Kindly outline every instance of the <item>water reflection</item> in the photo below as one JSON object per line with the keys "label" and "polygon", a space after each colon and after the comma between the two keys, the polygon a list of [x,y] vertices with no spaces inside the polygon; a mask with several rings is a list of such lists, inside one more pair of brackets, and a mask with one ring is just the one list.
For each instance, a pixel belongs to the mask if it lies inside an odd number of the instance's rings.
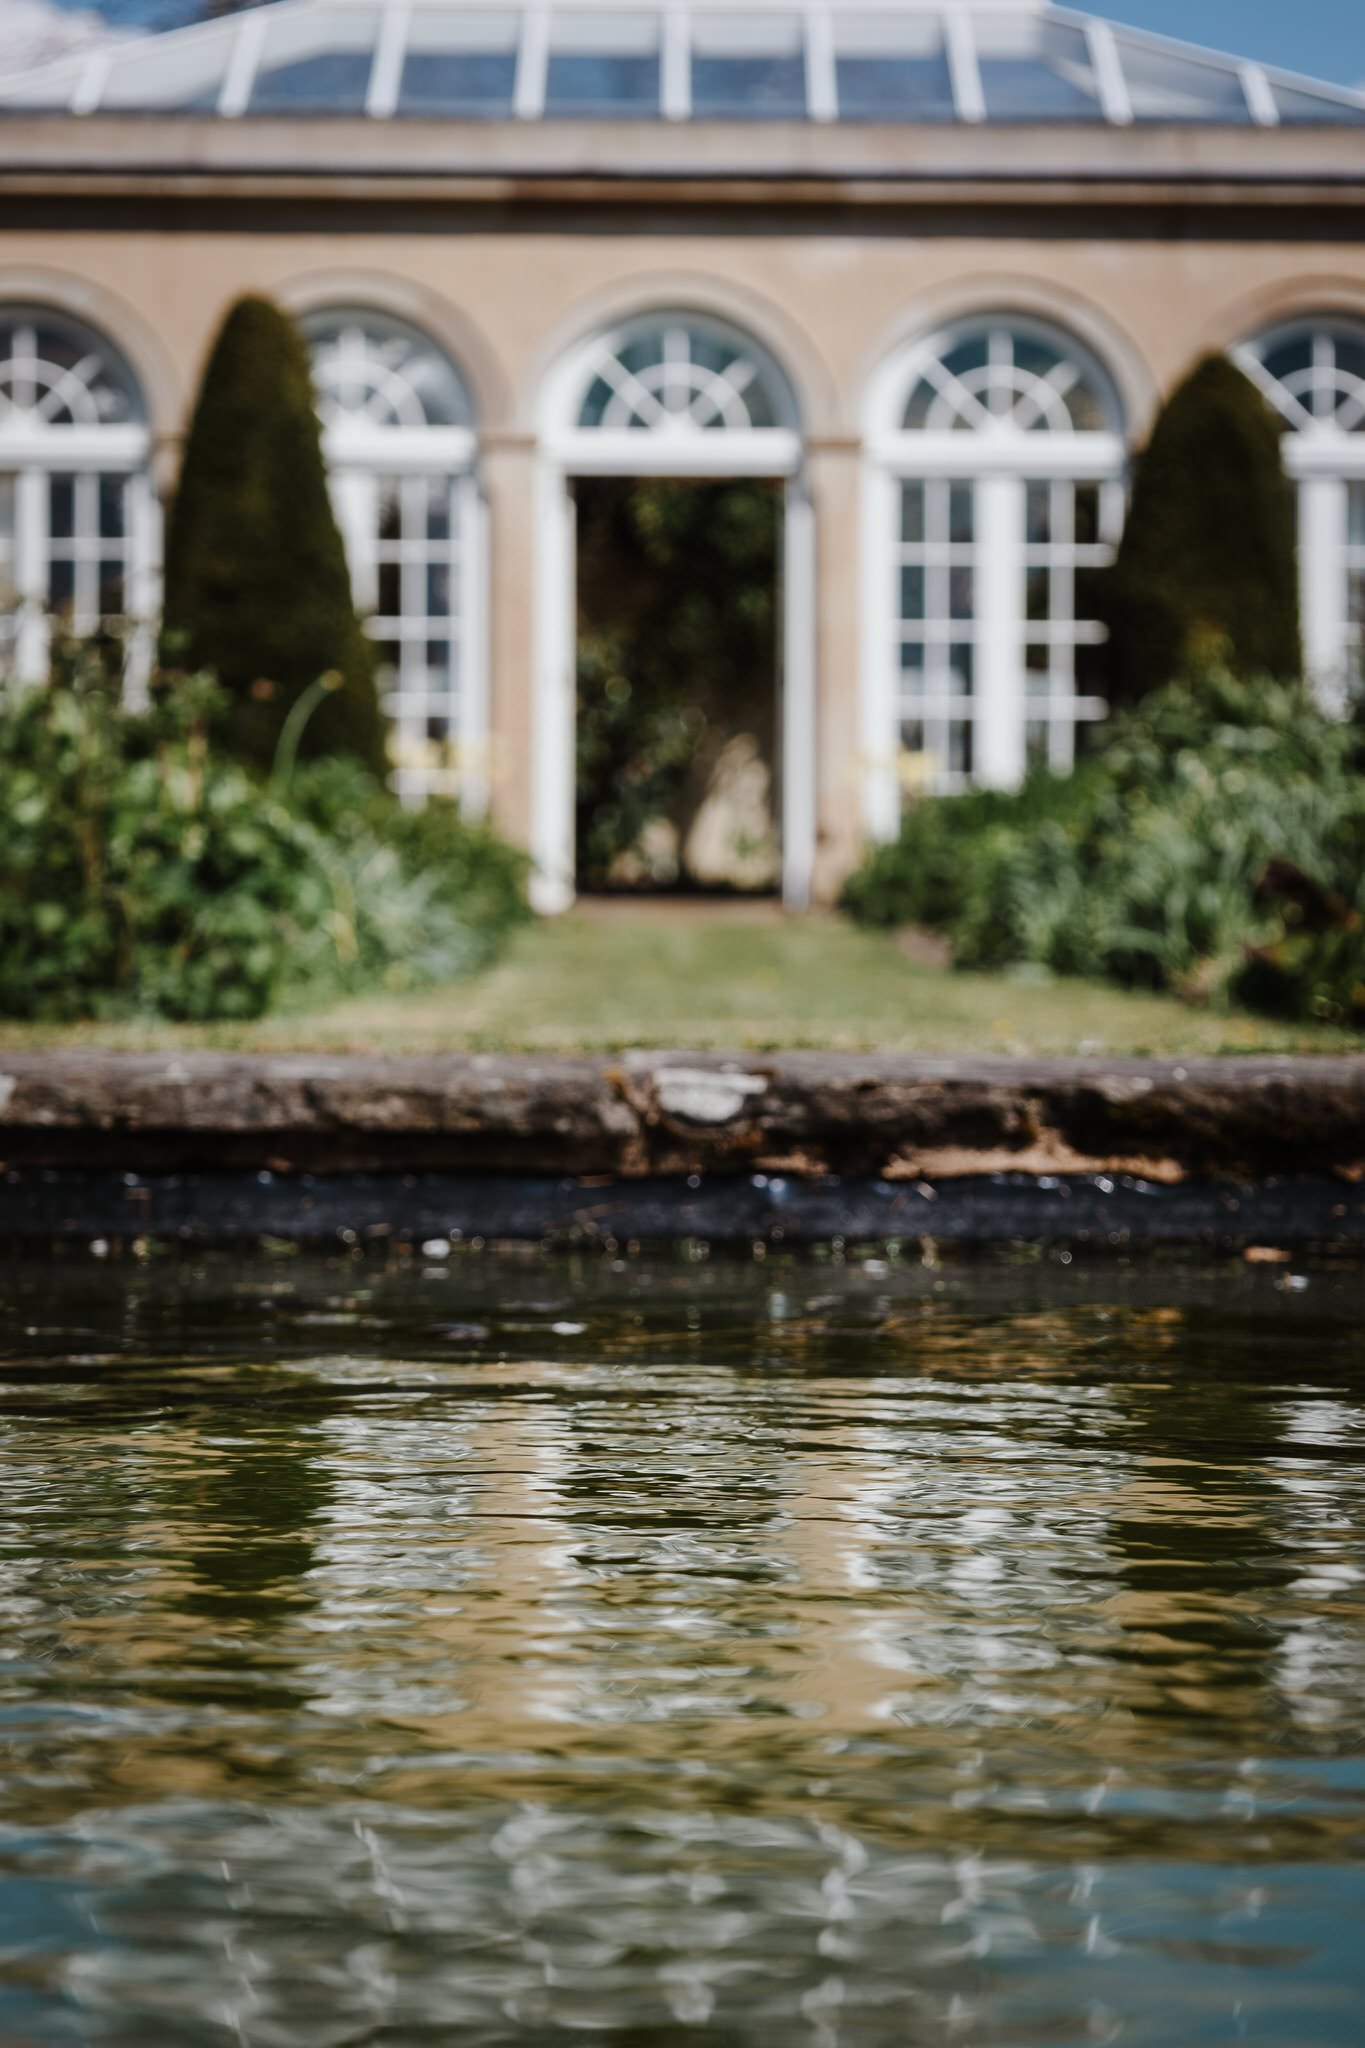
{"label": "water reflection", "polygon": [[1306,1296],[1205,1276],[828,1268],[535,1261],[456,1263],[444,1278],[361,1268],[12,1271],[0,1302],[0,1598],[3,1616],[0,2041],[154,2043],[682,2041],[815,2044],[1292,2041],[1344,2048],[1359,2036],[1365,1787],[1365,1407],[1358,1274],[1316,1274]]}

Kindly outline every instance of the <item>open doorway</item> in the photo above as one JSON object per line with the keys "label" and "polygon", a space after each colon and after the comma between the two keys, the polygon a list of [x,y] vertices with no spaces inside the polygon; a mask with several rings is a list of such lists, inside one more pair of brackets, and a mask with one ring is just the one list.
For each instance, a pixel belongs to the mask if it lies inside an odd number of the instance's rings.
{"label": "open doorway", "polygon": [[578,888],[599,893],[669,893],[738,896],[775,893],[782,876],[779,696],[783,490],[773,479],[596,476],[576,482],[576,620],[575,864]]}

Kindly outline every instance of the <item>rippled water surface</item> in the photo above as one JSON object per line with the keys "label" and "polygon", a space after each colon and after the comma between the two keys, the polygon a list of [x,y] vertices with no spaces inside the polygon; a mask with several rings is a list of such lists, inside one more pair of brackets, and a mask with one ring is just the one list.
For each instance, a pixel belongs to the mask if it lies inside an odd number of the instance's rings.
{"label": "rippled water surface", "polygon": [[1356,2044],[1365,2038],[1365,1382],[1360,1273],[809,1263],[552,1259],[540,1254],[382,1268],[368,1261],[10,1265],[0,1277],[0,2042],[301,2048],[349,2043],[928,2044]]}

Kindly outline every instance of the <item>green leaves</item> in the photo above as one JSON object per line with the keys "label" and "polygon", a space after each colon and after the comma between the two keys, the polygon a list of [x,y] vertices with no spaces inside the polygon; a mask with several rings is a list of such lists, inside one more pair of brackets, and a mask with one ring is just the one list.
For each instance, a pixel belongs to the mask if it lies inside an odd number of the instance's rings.
{"label": "green leaves", "polygon": [[609,882],[622,855],[651,866],[650,827],[660,825],[677,850],[666,857],[685,872],[688,835],[726,742],[739,732],[752,735],[760,758],[771,765],[775,749],[777,594],[781,504],[770,484],[748,480],[721,482],[596,479],[578,484],[579,564],[576,803],[579,879],[588,886]]}
{"label": "green leaves", "polygon": [[482,825],[467,825],[455,810],[413,818],[355,762],[324,762],[299,768],[287,796],[262,784],[212,743],[221,696],[207,677],[162,680],[146,715],[128,714],[101,661],[89,650],[68,650],[50,686],[9,693],[0,722],[0,1015],[58,1020],[109,1014],[146,1014],[191,1021],[252,1018],[281,1003],[371,987],[413,987],[463,974],[484,961],[509,925],[524,914],[524,862]]}
{"label": "green leaves", "polygon": [[[980,793],[921,801],[907,812],[898,841],[875,851],[848,883],[845,900],[859,921],[874,924],[921,923],[947,930],[959,965],[997,968],[1032,962],[1054,971],[1174,991],[1200,1001],[1243,1002],[1297,1016],[1365,1024],[1365,939],[1357,913],[1365,913],[1365,785],[1357,730],[1320,713],[1301,686],[1237,678],[1219,669],[1158,692],[1111,728],[1100,753],[1066,780],[1036,774],[1018,794]],[[1303,900],[1259,888],[1272,863],[1289,863],[1340,902],[1335,923],[1308,931]]]}

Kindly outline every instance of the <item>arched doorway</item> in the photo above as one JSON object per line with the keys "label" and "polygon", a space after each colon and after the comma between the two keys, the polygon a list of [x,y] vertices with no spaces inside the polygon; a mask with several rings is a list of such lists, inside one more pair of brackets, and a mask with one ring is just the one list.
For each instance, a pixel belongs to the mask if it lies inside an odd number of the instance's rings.
{"label": "arched doorway", "polygon": [[1110,562],[1123,524],[1126,448],[1117,389],[1102,365],[1078,339],[1030,316],[1003,312],[966,318],[925,337],[887,365],[876,384],[867,440],[868,479],[864,535],[870,591],[865,739],[870,763],[867,825],[878,838],[895,834],[904,785],[947,792],[974,784],[1013,787],[1035,757],[1063,772],[1073,761],[1076,726],[1107,708],[1094,691],[1095,652],[1104,639],[1086,586]]}
{"label": "arched doorway", "polygon": [[135,692],[150,666],[159,535],[157,508],[148,466],[150,438],[142,394],[132,371],[112,344],[84,324],[43,306],[0,306],[0,654],[5,668],[27,683],[45,679],[53,620],[82,636],[104,631],[123,640],[126,679]]}
{"label": "arched doorway", "polygon": [[1285,466],[1298,491],[1301,595],[1305,666],[1325,705],[1342,711],[1365,681],[1365,322],[1322,316],[1289,322],[1233,349],[1232,357],[1263,393],[1289,428],[1284,440]]}
{"label": "arched doorway", "polygon": [[345,542],[355,600],[378,647],[381,702],[390,721],[394,789],[411,804],[436,796],[457,797],[468,811],[482,811],[487,795],[486,583],[483,514],[476,475],[477,440],[472,402],[458,369],[431,339],[406,323],[376,310],[349,307],[320,310],[304,317],[334,505]]}
{"label": "arched doorway", "polygon": [[544,911],[566,908],[575,890],[576,525],[572,486],[578,478],[770,479],[783,493],[779,729],[781,888],[784,903],[799,908],[809,903],[815,831],[814,537],[810,503],[801,476],[802,443],[798,410],[789,382],[765,348],[730,324],[691,310],[650,311],[595,335],[565,356],[547,382],[537,483],[532,848],[536,863],[534,901]]}

